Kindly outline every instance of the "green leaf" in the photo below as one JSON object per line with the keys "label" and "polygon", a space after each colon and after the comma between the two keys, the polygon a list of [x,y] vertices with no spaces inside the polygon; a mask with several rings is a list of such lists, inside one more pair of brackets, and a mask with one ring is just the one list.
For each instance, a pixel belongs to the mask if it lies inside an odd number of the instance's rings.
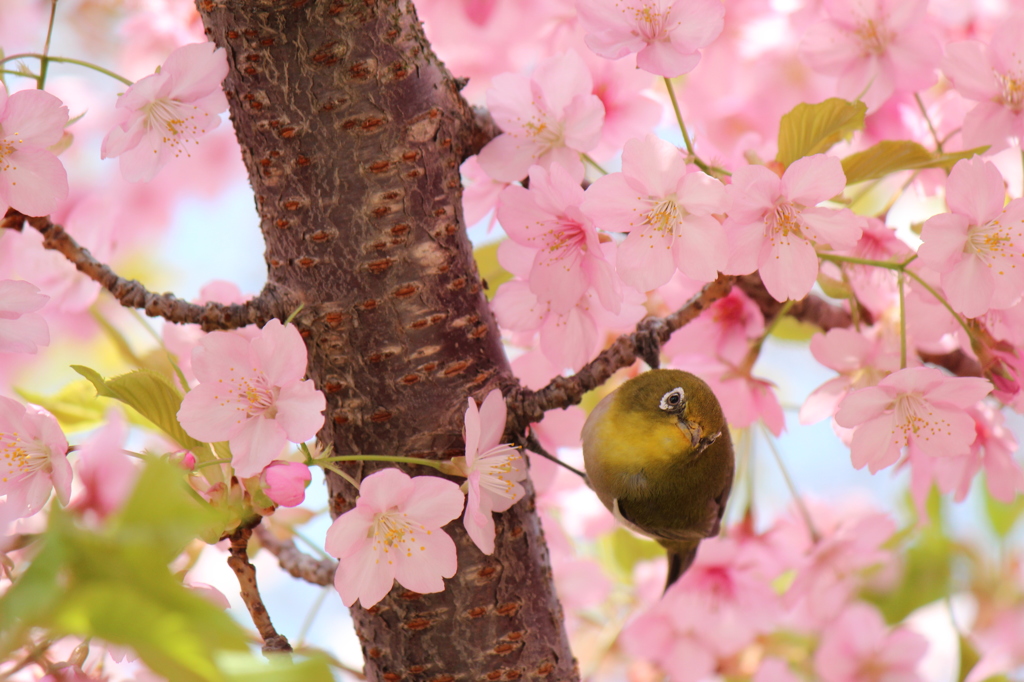
{"label": "green leaf", "polygon": [[800,342],[807,342],[817,333],[821,331],[819,327],[810,323],[797,320],[787,315],[780,320],[771,331],[771,336],[780,340]]}
{"label": "green leaf", "polygon": [[848,156],[842,160],[843,169],[849,184],[880,178],[894,172],[930,168],[950,168],[959,160],[971,157],[986,150],[987,146],[949,154],[934,154],[918,143],[904,140],[889,140],[877,143],[868,149]]}
{"label": "green leaf", "polygon": [[501,242],[496,242],[478,247],[474,251],[474,256],[481,278],[487,283],[486,293],[488,300],[492,299],[499,286],[513,278],[512,274],[501,267],[497,257],[498,248]]}
{"label": "green leaf", "polygon": [[654,541],[639,537],[623,528],[616,528],[613,532],[600,538],[597,547],[601,564],[626,584],[632,582],[632,575],[633,569],[638,562],[657,558],[665,555],[665,550]]}
{"label": "green leaf", "polygon": [[853,298],[854,294],[849,284],[843,280],[834,278],[819,270],[817,282],[822,289],[826,296],[835,299],[848,299]]}
{"label": "green leaf", "polygon": [[866,106],[861,102],[850,102],[837,98],[832,98],[820,103],[814,104],[801,103],[788,113],[783,116],[780,123],[777,161],[786,167],[800,158],[825,152],[842,139],[863,128]]}
{"label": "green leaf", "polygon": [[986,486],[984,492],[984,502],[986,514],[990,524],[997,535],[1002,538],[1006,538],[1012,530],[1024,512],[1024,496],[1019,495],[1010,503],[1001,502],[993,497]]}
{"label": "green leaf", "polygon": [[102,424],[107,407],[106,403],[98,397],[91,383],[85,380],[75,380],[68,384],[51,396],[45,396],[22,389],[15,389],[16,393],[28,402],[41,406],[55,416],[65,432],[73,432],[92,429]]}
{"label": "green leaf", "polygon": [[293,656],[274,654],[265,657],[269,660],[262,660],[250,655],[226,653],[217,658],[221,668],[226,674],[226,679],[232,682],[334,682],[326,655],[317,655],[296,661]]}
{"label": "green leaf", "polygon": [[217,668],[214,657],[221,649],[245,650],[246,640],[241,628],[221,610],[176,582],[164,569],[165,580],[158,586],[152,581],[115,580],[95,580],[71,589],[54,619],[53,628],[60,632],[101,638],[109,642],[130,646],[152,670],[172,680],[211,682],[227,679]]}
{"label": "green leaf", "polygon": [[141,473],[127,504],[99,530],[77,526],[73,516],[59,508],[52,509],[39,553],[0,600],[0,630],[14,635],[4,635],[3,650],[17,645],[29,628],[45,628],[57,636],[97,637],[133,648],[155,672],[175,681],[221,682],[228,679],[217,665],[218,655],[225,650],[246,651],[247,638],[240,625],[218,607],[185,587],[170,572],[167,565],[194,536],[219,518],[218,512],[188,493],[182,470],[160,459],[151,459]]}
{"label": "green leaf", "polygon": [[958,633],[960,658],[958,682],[964,682],[971,671],[977,664],[980,659],[980,655],[969,639],[963,635]]}
{"label": "green leaf", "polygon": [[225,513],[198,499],[185,482],[183,470],[164,459],[151,459],[138,479],[132,494],[120,511],[107,522],[122,545],[143,552],[164,556],[165,563],[177,556],[191,539],[201,535],[219,537],[226,522]]}
{"label": "green leaf", "polygon": [[74,370],[89,380],[95,387],[99,395],[116,399],[130,406],[148,419],[183,448],[194,451],[201,448],[203,443],[189,436],[178,422],[177,414],[183,398],[181,394],[168,378],[151,370],[138,370],[106,380],[96,371],[84,366],[72,365]]}

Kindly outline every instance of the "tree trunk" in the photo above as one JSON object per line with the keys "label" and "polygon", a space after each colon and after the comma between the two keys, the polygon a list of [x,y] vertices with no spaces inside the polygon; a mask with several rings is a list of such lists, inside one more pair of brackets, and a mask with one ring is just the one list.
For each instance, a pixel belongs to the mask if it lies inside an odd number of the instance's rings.
{"label": "tree trunk", "polygon": [[[467,396],[481,398],[491,389],[515,385],[484,295],[463,222],[459,166],[474,128],[473,116],[446,69],[431,51],[411,3],[395,0],[197,0],[210,39],[227,50],[231,70],[224,85],[260,215],[268,266],[268,286],[303,307],[296,321],[309,347],[309,375],[327,396],[326,425],[319,437],[339,454],[395,454],[443,459],[464,453],[461,431]],[[459,569],[440,594],[418,595],[397,587],[377,607],[352,609],[370,680],[571,680],[579,677],[567,640],[531,490],[525,499],[497,518],[497,549],[492,557],[479,552],[457,520],[447,528],[457,544]],[[351,486],[332,474],[328,479],[334,515],[349,509],[356,495]],[[348,470],[363,477],[379,466],[366,463]]]}

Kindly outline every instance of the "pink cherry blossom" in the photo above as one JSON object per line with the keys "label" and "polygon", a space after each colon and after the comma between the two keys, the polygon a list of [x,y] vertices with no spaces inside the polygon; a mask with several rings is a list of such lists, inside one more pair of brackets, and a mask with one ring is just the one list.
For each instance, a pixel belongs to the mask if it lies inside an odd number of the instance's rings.
{"label": "pink cherry blossom", "polygon": [[48,326],[44,317],[35,312],[45,305],[49,297],[42,294],[36,286],[26,281],[2,280],[0,284],[0,352],[13,353],[36,353],[39,346],[48,346],[50,339]]}
{"label": "pink cherry blossom", "polygon": [[107,423],[92,435],[77,448],[77,459],[75,469],[83,488],[69,506],[76,510],[91,510],[102,520],[118,510],[131,494],[139,471],[136,462],[123,449],[128,433],[127,424],[120,411],[112,410],[107,414]]}
{"label": "pink cherry blossom", "polygon": [[[179,368],[190,384],[195,383],[195,377],[192,369],[191,358],[193,349],[206,334],[198,324],[173,324],[167,323],[162,326],[162,336],[165,348],[175,356]],[[236,284],[222,280],[212,280],[201,288],[198,296],[191,302],[200,304],[211,302],[226,304],[242,304],[250,297],[243,294]],[[254,326],[248,326],[234,331],[252,339],[260,335],[259,329]]]}
{"label": "pink cherry blossom", "polygon": [[724,226],[729,236],[731,250],[728,265],[722,270],[727,274],[746,274],[758,270],[768,292],[779,301],[802,299],[810,290],[818,274],[817,248],[848,249],[854,247],[861,236],[863,220],[847,209],[815,208],[821,203],[841,193],[847,183],[839,159],[819,154],[799,159],[789,166],[781,178],[764,166],[751,165],[739,168],[734,174],[729,188],[732,204]]}
{"label": "pink cherry blossom", "polygon": [[455,543],[440,528],[463,513],[464,497],[456,483],[434,476],[411,477],[395,468],[387,468],[365,477],[360,485],[360,495],[354,508],[334,520],[326,535],[325,550],[340,560],[335,577],[335,585],[346,607],[358,600],[365,609],[373,606],[387,594],[396,580],[407,589],[423,594],[444,591],[444,579],[455,575],[457,564]]}
{"label": "pink cherry blossom", "polygon": [[0,216],[11,207],[29,216],[44,216],[54,211],[68,196],[67,174],[60,160],[48,148],[60,141],[68,120],[68,110],[57,97],[40,90],[23,90],[9,95],[4,84],[0,82]]}
{"label": "pink cherry blossom", "polygon": [[965,115],[963,122],[962,136],[964,145],[968,148],[991,144],[990,153],[1005,149],[1009,141],[1020,142],[1024,137],[1024,60],[1019,47],[1024,39],[1024,17],[1017,15],[1002,20],[988,45],[975,40],[949,43],[946,47],[946,54],[941,63],[942,71],[965,98],[979,103]]}
{"label": "pink cherry blossom", "polygon": [[669,602],[675,628],[679,631],[701,632],[701,637],[718,655],[727,656],[734,654],[753,641],[758,634],[767,633],[776,625],[781,612],[781,602],[771,583],[771,577],[763,572],[756,549],[751,545],[741,544],[731,537],[727,538],[717,537],[701,543],[697,559],[688,571],[669,590],[663,599]]}
{"label": "pink cherry blossom", "polygon": [[718,300],[700,314],[697,319],[674,332],[662,349],[666,356],[699,355],[713,349],[716,356],[734,363],[740,363],[747,353],[751,342],[761,336],[764,330],[764,317],[759,307],[738,288],[734,288],[728,295]]}
{"label": "pink cherry blossom", "polygon": [[631,53],[637,53],[637,68],[665,77],[672,78],[691,72],[700,61],[699,49],[706,47],[721,33],[725,11],[721,3],[715,0],[579,0],[577,7],[581,25],[587,32],[586,43],[596,54],[609,59],[619,59]]}
{"label": "pink cherry blossom", "polygon": [[976,435],[974,422],[965,410],[984,398],[993,388],[988,380],[971,377],[952,377],[935,368],[915,367],[900,370],[881,380],[878,385],[853,391],[842,400],[835,416],[836,422],[841,426],[854,429],[851,445],[851,455],[854,466],[859,469],[867,465],[872,473],[895,463],[903,446],[912,445],[927,455],[942,457],[966,454]]}
{"label": "pink cherry blossom", "polygon": [[726,212],[726,191],[719,181],[699,171],[689,171],[683,154],[677,147],[650,134],[643,140],[629,140],[623,151],[622,172],[602,176],[588,188],[581,208],[599,229],[630,233],[619,247],[616,266],[619,275],[626,284],[644,292],[654,289],[668,282],[677,268],[686,276],[702,282],[712,281],[726,264],[728,249],[725,232],[713,214]]}
{"label": "pink cherry blossom", "polygon": [[229,441],[235,473],[240,478],[255,476],[280,455],[287,442],[303,442],[313,437],[323,425],[326,399],[310,380],[303,381],[307,362],[306,347],[297,329],[274,319],[261,329],[259,335],[252,339],[235,332],[212,332],[201,340],[192,355],[192,367],[200,383],[185,396],[178,414],[179,421],[190,436],[205,442]]}
{"label": "pink cherry blossom", "polygon": [[791,606],[803,605],[813,623],[824,623],[832,619],[863,583],[863,570],[890,561],[891,553],[881,547],[896,533],[896,525],[888,515],[881,513],[862,513],[844,517],[817,542],[809,546],[808,553],[799,561],[795,578],[785,596],[787,604]]}
{"label": "pink cherry blossom", "polygon": [[[897,274],[892,270],[873,266],[845,263],[842,270],[859,302],[877,315],[882,313],[898,300]],[[862,225],[863,230],[860,239],[852,249],[836,251],[841,255],[868,260],[885,261],[905,261],[914,254],[910,247],[897,237],[893,228],[887,226],[876,218],[868,218]],[[835,264],[825,263],[822,272],[832,276],[842,282],[843,276]]]}
{"label": "pink cherry blossom", "polygon": [[529,189],[518,186],[508,186],[502,193],[498,205],[498,218],[511,240],[535,252],[528,278],[531,291],[556,314],[566,314],[574,307],[587,289],[594,288],[606,309],[613,313],[620,311],[622,293],[612,265],[604,257],[596,230],[591,221],[579,210],[585,194],[581,186],[582,171],[575,177],[558,164],[553,164],[549,170],[536,166],[531,167]]}
{"label": "pink cherry blossom", "polygon": [[467,498],[464,525],[469,536],[483,553],[492,555],[495,545],[495,528],[492,512],[504,512],[526,494],[520,482],[527,476],[526,467],[522,455],[513,445],[500,443],[506,424],[506,404],[500,390],[494,389],[487,395],[479,410],[474,399],[469,398],[465,421],[466,457],[454,460],[466,476]]}
{"label": "pink cherry blossom", "polygon": [[311,480],[311,474],[308,466],[302,463],[276,460],[263,469],[260,475],[260,486],[263,492],[277,505],[287,507],[295,507],[303,502],[305,495],[305,488]]}
{"label": "pink cherry blossom", "polygon": [[751,682],[800,682],[800,679],[792,671],[790,667],[784,660],[776,658],[764,658],[759,667]]}
{"label": "pink cherry blossom", "polygon": [[516,74],[503,74],[493,79],[493,86],[487,93],[487,103],[491,114],[503,133],[488,143],[479,154],[479,164],[495,181],[514,182],[525,178],[531,165],[540,165],[546,168],[553,163],[559,163],[571,171],[582,167],[579,153],[590,151],[599,142],[604,115],[604,108],[599,98],[592,94],[592,77],[581,57],[575,52],[570,52],[542,60],[530,78]]}
{"label": "pink cherry blossom", "polygon": [[663,111],[662,105],[645,93],[654,80],[652,75],[637,69],[627,61],[611,61],[597,56],[589,50],[585,50],[581,55],[590,69],[593,79],[593,94],[599,98],[604,106],[605,116],[600,142],[590,154],[599,161],[613,158],[621,152],[623,146],[630,138],[647,136],[658,125]]}
{"label": "pink cherry blossom", "polygon": [[828,75],[839,77],[838,95],[848,100],[861,99],[873,112],[896,91],[915,92],[929,87],[937,81],[935,70],[941,57],[941,48],[926,16],[927,0],[824,0],[823,5],[829,18],[808,28],[800,47],[803,56],[812,69]]}
{"label": "pink cherry blossom", "polygon": [[716,659],[707,644],[701,639],[699,631],[677,629],[673,616],[673,606],[664,599],[631,621],[622,632],[620,639],[623,648],[631,657],[653,661],[662,669],[671,682],[702,682],[716,670]]}
{"label": "pink cherry blossom", "polygon": [[[647,313],[643,305],[644,296],[629,288],[623,288],[623,299],[618,315],[606,310],[598,293],[592,288],[588,289],[567,313],[561,314],[554,312],[549,304],[539,300],[524,278],[528,276],[534,257],[533,251],[508,240],[498,250],[499,262],[510,272],[520,278],[500,285],[491,304],[499,325],[510,331],[524,333],[522,341],[528,344],[534,333],[539,332],[541,351],[559,369],[568,367],[577,371],[598,353],[607,331],[624,331],[631,327]],[[609,242],[601,245],[606,259],[613,255],[615,246]]]}
{"label": "pink cherry blossom", "polygon": [[840,375],[815,389],[808,397],[800,411],[800,421],[804,424],[812,424],[833,415],[844,397],[852,390],[875,385],[888,374],[899,369],[899,350],[888,346],[880,328],[866,329],[861,332],[842,328],[834,328],[823,334],[817,334],[810,340],[810,351],[817,361],[823,365],[837,371]]}
{"label": "pink cherry blossom", "polygon": [[992,497],[1006,503],[1012,502],[1019,493],[1024,492],[1024,473],[1013,455],[1019,446],[1013,434],[1005,425],[1005,419],[1002,413],[986,403],[982,402],[966,410],[975,423],[976,437],[967,454],[957,456],[938,458],[927,456],[914,448],[910,448],[910,461],[912,473],[911,490],[921,518],[926,518],[926,501],[934,483],[942,493],[953,493],[955,502],[962,502],[967,496],[978,472],[984,469],[986,485]]}
{"label": "pink cherry blossom", "polygon": [[495,208],[502,191],[509,186],[508,182],[493,181],[480,166],[477,156],[472,156],[461,165],[460,169],[464,182],[463,195],[462,199],[465,223],[470,228],[491,214],[488,224],[488,231],[494,226],[496,219]]}
{"label": "pink cherry blossom", "polygon": [[822,632],[821,641],[814,657],[815,669],[823,682],[864,682],[868,679],[879,682],[922,682],[922,678],[916,673],[917,666],[928,648],[928,642],[922,635],[905,628],[888,629],[878,609],[862,602],[851,605]]}
{"label": "pink cherry blossom", "polygon": [[687,354],[671,358],[670,366],[694,373],[708,383],[721,402],[727,422],[734,428],[746,428],[761,420],[774,435],[779,436],[785,428],[785,415],[775,393],[775,385],[771,382],[754,376],[747,362],[732,362],[720,357],[714,358],[699,354]]}
{"label": "pink cherry blossom", "polygon": [[229,72],[225,50],[208,42],[185,45],[173,51],[156,73],[141,79],[131,86],[119,98],[116,105],[122,119],[104,138],[101,149],[101,158],[120,157],[120,169],[125,180],[149,182],[172,157],[189,156],[189,146],[198,144],[198,138],[220,125],[219,114],[227,109],[227,101],[220,84]]}
{"label": "pink cherry blossom", "polygon": [[49,498],[52,489],[61,505],[67,505],[71,494],[72,468],[66,457],[68,443],[56,419],[47,412],[33,406],[27,406],[5,397],[0,397],[0,495],[7,495],[5,509],[19,517],[31,516],[39,511]]}
{"label": "pink cherry blossom", "polygon": [[946,190],[946,200],[951,212],[933,216],[925,222],[921,235],[923,242],[918,252],[921,263],[941,273],[942,289],[953,309],[968,317],[977,317],[992,308],[1006,308],[1013,304],[1024,291],[1024,199],[1015,199],[1004,206],[1005,188],[1001,174],[991,162],[977,157],[957,162],[950,174]]}

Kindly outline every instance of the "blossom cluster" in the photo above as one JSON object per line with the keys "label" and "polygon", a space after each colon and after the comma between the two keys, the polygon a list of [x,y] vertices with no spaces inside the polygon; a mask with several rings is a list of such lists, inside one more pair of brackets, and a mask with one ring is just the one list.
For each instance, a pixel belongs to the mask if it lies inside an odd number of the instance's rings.
{"label": "blossom cluster", "polygon": [[[1024,665],[1024,594],[1010,558],[998,569],[942,537],[935,491],[958,502],[983,495],[998,531],[1024,487],[1012,412],[1024,412],[1024,207],[1020,161],[1024,126],[1024,13],[999,3],[910,0],[771,2],[767,0],[416,0],[434,47],[455,75],[471,77],[463,95],[485,105],[501,133],[465,164],[462,215],[468,223],[489,222],[503,279],[490,302],[520,382],[532,389],[585,366],[647,315],[668,315],[722,275],[740,281],[660,347],[661,364],[694,372],[713,387],[734,430],[772,439],[790,427],[828,421],[858,474],[903,473],[915,520],[901,530],[886,512],[795,497],[806,508],[771,518],[761,497],[759,447],[736,437],[748,468],[727,535],[704,542],[693,566],[664,596],[660,592],[662,564],[622,556],[653,549],[620,531],[583,482],[543,459],[527,455],[506,441],[506,401],[499,389],[459,396],[466,454],[438,464],[442,476],[411,476],[395,467],[402,453],[343,453],[307,443],[323,428],[329,400],[307,374],[307,344],[296,327],[278,320],[226,333],[165,325],[159,357],[135,355],[104,314],[98,286],[44,245],[36,230],[5,230],[0,243],[0,404],[0,589],[33,557],[17,543],[38,533],[49,505],[66,508],[78,524],[102,527],[129,499],[145,460],[158,451],[177,464],[196,494],[236,524],[259,513],[271,531],[289,537],[314,512],[301,509],[316,466],[348,479],[350,509],[332,520],[322,547],[338,561],[334,583],[344,605],[372,608],[398,586],[416,593],[440,592],[455,579],[466,550],[502,558],[514,507],[533,488],[570,634],[596,641],[593,678],[750,679],[757,682],[919,680],[937,648],[887,596],[909,599],[952,556],[981,572],[999,573],[998,588],[946,578],[940,590],[970,593],[978,611],[960,634],[982,656],[971,682]],[[102,262],[124,263],[160,239],[180,197],[222,190],[241,156],[220,120],[229,103],[221,87],[236,56],[206,40],[191,4],[188,16],[147,43],[142,6],[124,26],[123,92],[105,100],[39,74],[29,89],[6,67],[0,85],[0,211],[52,217]],[[125,412],[97,406],[95,377],[52,398],[14,386],[20,368],[32,372],[52,341],[96,336],[101,327],[140,373],[129,380],[153,381],[172,409],[140,401]],[[763,352],[769,336],[798,335],[829,378],[802,401],[771,381]],[[572,459],[585,413],[574,405],[529,428],[546,449]],[[236,286],[216,281],[202,291],[199,302],[242,303]],[[0,8],[0,59],[18,39],[6,6]],[[822,323],[822,329],[785,329],[793,314]],[[370,458],[360,479],[343,463]],[[833,317],[814,318],[811,303],[827,305]],[[806,114],[831,108],[849,119]],[[927,538],[902,555],[907,537]],[[146,433],[141,455],[128,447]]]}

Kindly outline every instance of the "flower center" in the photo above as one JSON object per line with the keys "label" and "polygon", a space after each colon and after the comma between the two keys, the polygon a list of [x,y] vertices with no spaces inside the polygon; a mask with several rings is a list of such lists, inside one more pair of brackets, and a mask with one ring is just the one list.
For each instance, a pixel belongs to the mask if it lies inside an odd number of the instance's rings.
{"label": "flower center", "polygon": [[660,11],[657,5],[645,4],[638,7],[629,7],[623,10],[624,12],[632,10],[637,28],[634,33],[643,37],[648,43],[661,39],[667,31],[665,26],[667,18],[667,12]]}
{"label": "flower center", "polygon": [[[205,128],[200,128],[197,124],[198,119],[196,115],[190,114],[188,106],[172,99],[158,99],[144,106],[142,110],[145,116],[145,123],[148,129],[162,131],[162,143],[174,149],[176,157],[185,156],[190,156],[187,147],[188,142],[198,144],[198,137],[206,133]],[[192,106],[191,111],[199,111],[198,107]]]}
{"label": "flower center", "polygon": [[1013,260],[1022,256],[1019,245],[1022,236],[1020,226],[1010,227],[1002,224],[998,218],[982,226],[973,226],[968,231],[968,238],[964,247],[964,253],[975,255],[990,268],[999,267],[998,274],[1003,275],[1007,266],[1012,269],[1016,268],[1016,264]]}
{"label": "flower center", "polygon": [[[411,557],[417,541],[415,535],[418,531],[412,522],[408,520],[407,514],[398,511],[397,507],[392,507],[386,511],[377,513],[367,535],[373,539],[372,550],[376,553],[383,552],[388,563],[392,563],[391,551],[398,553],[405,553],[406,557]],[[429,535],[430,531],[420,524],[419,530]],[[419,546],[420,551],[425,551],[425,547]],[[377,563],[381,562],[378,556]]]}
{"label": "flower center", "polygon": [[884,25],[880,26],[872,19],[868,19],[857,27],[853,34],[859,39],[862,48],[865,54],[879,56],[885,53],[892,38],[892,34]]}
{"label": "flower center", "polygon": [[16,145],[23,143],[19,132],[11,135],[4,135],[1,128],[0,135],[4,136],[0,140],[0,171],[13,171],[17,170],[17,166],[13,165],[9,159],[10,155],[16,151]]}
{"label": "flower center", "polygon": [[765,215],[766,235],[771,241],[773,245],[783,244],[788,245],[790,241],[790,236],[794,234],[797,238],[805,239],[801,231],[800,212],[794,205],[787,202],[778,204],[774,211]]}
{"label": "flower center", "polygon": [[950,425],[945,419],[936,419],[931,405],[919,393],[906,393],[900,395],[896,398],[895,405],[896,424],[894,430],[897,444],[901,446],[906,445],[911,437],[920,438],[927,440],[934,436],[943,435],[949,431]]}
{"label": "flower center", "polygon": [[512,446],[505,444],[499,444],[478,456],[475,465],[480,474],[479,483],[482,488],[508,499],[514,500],[518,497],[516,481],[511,479],[509,475],[515,470],[515,463],[521,459],[521,454]]}
{"label": "flower center", "polygon": [[1002,73],[994,70],[994,76],[999,83],[1001,88],[1001,102],[1015,112],[1020,113],[1024,107],[1024,78],[1013,75],[1009,73]]}
{"label": "flower center", "polygon": [[645,214],[642,224],[649,225],[652,229],[668,234],[674,238],[676,234],[676,229],[688,212],[676,202],[675,197],[671,196],[657,200],[652,209]]}
{"label": "flower center", "polygon": [[49,471],[50,459],[50,453],[49,449],[36,442],[27,442],[21,439],[17,433],[8,434],[0,433],[0,484],[16,478],[33,474],[40,471]]}

